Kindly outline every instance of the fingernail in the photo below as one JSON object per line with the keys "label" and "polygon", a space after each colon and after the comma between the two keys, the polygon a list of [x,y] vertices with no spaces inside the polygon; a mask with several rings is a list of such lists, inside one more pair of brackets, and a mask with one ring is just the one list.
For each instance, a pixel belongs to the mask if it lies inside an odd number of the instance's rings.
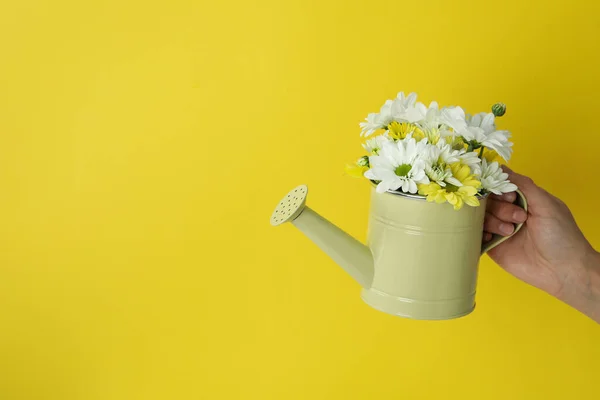
{"label": "fingernail", "polygon": [[522,223],[523,222],[527,219],[527,215],[525,211],[521,209],[517,210],[513,213],[513,220],[518,223]]}
{"label": "fingernail", "polygon": [[501,223],[503,224],[500,224],[499,229],[503,234],[508,235],[512,234],[514,228],[512,224]]}
{"label": "fingernail", "polygon": [[513,203],[516,199],[516,194],[513,192],[509,192],[511,193],[506,193],[502,196],[505,201]]}

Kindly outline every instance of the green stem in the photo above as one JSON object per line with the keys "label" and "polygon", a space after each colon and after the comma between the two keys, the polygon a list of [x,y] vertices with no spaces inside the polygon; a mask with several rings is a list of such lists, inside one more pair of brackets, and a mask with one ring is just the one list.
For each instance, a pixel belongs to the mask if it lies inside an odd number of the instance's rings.
{"label": "green stem", "polygon": [[479,155],[480,159],[483,159],[484,146],[481,146]]}

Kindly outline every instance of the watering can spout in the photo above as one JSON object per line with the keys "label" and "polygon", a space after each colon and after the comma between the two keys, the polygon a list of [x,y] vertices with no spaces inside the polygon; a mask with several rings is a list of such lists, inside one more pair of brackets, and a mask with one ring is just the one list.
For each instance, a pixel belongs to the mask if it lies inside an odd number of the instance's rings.
{"label": "watering can spout", "polygon": [[276,226],[284,223],[290,222],[303,233],[347,272],[364,288],[370,288],[373,279],[374,267],[372,254],[369,248],[333,224],[306,205],[307,188],[304,184],[289,192],[278,204],[271,217],[271,225]]}

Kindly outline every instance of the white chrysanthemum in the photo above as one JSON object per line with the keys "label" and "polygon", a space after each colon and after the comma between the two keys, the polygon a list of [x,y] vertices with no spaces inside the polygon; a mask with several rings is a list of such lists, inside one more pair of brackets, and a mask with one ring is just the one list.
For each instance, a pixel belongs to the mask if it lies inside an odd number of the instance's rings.
{"label": "white chrysanthemum", "polygon": [[[376,130],[386,128],[393,120],[403,121],[402,117],[408,109],[413,110],[415,107],[417,95],[414,93],[410,93],[407,97],[403,92],[399,92],[394,100],[387,100],[381,108],[379,113],[370,113],[367,117],[365,122],[360,122],[361,132],[361,136],[367,137],[374,133]],[[415,111],[411,111],[411,115],[413,115]]]}
{"label": "white chrysanthemum", "polygon": [[380,149],[383,147],[384,143],[392,141],[392,139],[386,134],[379,135],[368,140],[362,145],[365,150],[370,154],[377,155]]}
{"label": "white chrysanthemum", "polygon": [[416,93],[411,93],[407,96],[402,92],[398,92],[396,99],[393,100],[391,111],[392,116],[396,119],[401,117],[406,111],[406,110],[411,109],[415,107],[417,97]]}
{"label": "white chrysanthemum", "polygon": [[448,164],[460,161],[460,151],[452,149],[452,148],[448,143],[442,142],[438,142],[436,146],[431,146],[434,148],[433,153],[438,155],[438,159],[442,162]]}
{"label": "white chrysanthemum", "polygon": [[464,110],[460,107],[446,107],[442,109],[440,119],[443,124],[454,130],[454,132],[458,133],[464,130],[467,126],[466,118]]}
{"label": "white chrysanthemum", "polygon": [[428,108],[424,104],[420,102],[416,102],[416,103],[406,106],[397,107],[397,104],[394,104],[392,111],[392,115],[395,121],[402,122],[416,123],[424,120],[428,112]]}
{"label": "white chrysanthemum", "polygon": [[434,145],[429,145],[427,146],[424,159],[425,163],[425,170],[426,174],[430,180],[438,183],[441,187],[445,187],[447,182],[456,186],[462,186],[461,182],[454,178],[449,165],[460,161],[460,152],[452,149],[450,145],[441,141]]}
{"label": "white chrysanthemum", "polygon": [[483,159],[481,169],[482,170],[480,179],[483,189],[489,192],[499,195],[503,193],[511,192],[517,190],[517,186],[512,183],[508,180],[508,174],[502,170],[497,162],[488,163],[486,159]]}
{"label": "white chrysanthemum", "polygon": [[473,116],[469,115],[466,116],[467,126],[474,126],[482,128],[486,134],[491,132],[496,131],[495,118],[493,113],[488,113],[482,112]]}
{"label": "white chrysanthemum", "polygon": [[442,120],[441,110],[440,110],[437,102],[432,102],[427,110],[424,118],[419,123],[420,128],[425,138],[427,138],[430,143],[435,144],[442,138],[451,134],[445,125]]}
{"label": "white chrysanthemum", "polygon": [[427,140],[422,140],[417,143],[413,137],[396,142],[386,142],[380,150],[378,155],[369,157],[370,165],[371,168],[365,172],[364,176],[369,179],[380,182],[377,187],[377,192],[381,193],[391,190],[400,190],[406,193],[417,193],[417,183],[430,183],[424,171],[426,165],[422,157],[425,152],[427,145]]}
{"label": "white chrysanthemum", "polygon": [[387,127],[387,126],[393,119],[391,114],[393,101],[388,99],[381,108],[379,113],[371,113],[367,115],[366,121],[359,124],[361,128],[361,136],[369,136],[377,130]]}
{"label": "white chrysanthemum", "polygon": [[481,160],[476,152],[471,151],[470,153],[465,150],[461,150],[459,153],[459,158],[462,164],[468,165],[471,171],[471,173],[477,176],[481,174]]}
{"label": "white chrysanthemum", "polygon": [[[446,186],[446,182],[449,178],[453,182],[447,182],[457,186],[463,185],[457,179],[453,178],[451,169],[447,166],[434,165],[432,166],[426,166],[425,172],[430,181],[439,184],[441,188]],[[457,181],[459,185],[456,185]]]}
{"label": "white chrysanthemum", "polygon": [[493,113],[479,113],[472,117],[466,118],[467,126],[464,130],[459,132],[463,138],[467,141],[476,143],[494,150],[507,161],[509,160],[512,152],[512,144],[509,140],[511,135],[509,131],[503,130],[496,130],[495,121],[495,117]]}
{"label": "white chrysanthemum", "polygon": [[491,113],[480,113],[473,116],[466,116],[463,109],[459,107],[449,107],[442,110],[442,122],[454,130],[455,134],[460,135],[467,142],[477,148],[483,146],[494,150],[506,160],[509,160],[512,152],[511,148],[512,144],[509,140],[511,132],[503,130],[497,130],[494,121],[495,116]]}

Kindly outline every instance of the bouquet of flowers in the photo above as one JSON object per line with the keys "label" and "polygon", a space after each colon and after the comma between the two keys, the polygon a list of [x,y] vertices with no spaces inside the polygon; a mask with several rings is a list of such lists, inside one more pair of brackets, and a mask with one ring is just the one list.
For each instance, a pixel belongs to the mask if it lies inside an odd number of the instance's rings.
{"label": "bouquet of flowers", "polygon": [[509,160],[512,153],[509,130],[496,130],[495,118],[504,115],[507,107],[501,103],[493,105],[491,114],[484,112],[471,116],[458,106],[445,107],[440,109],[437,102],[433,102],[427,107],[418,101],[415,92],[407,96],[401,91],[394,100],[387,100],[378,113],[370,113],[364,122],[360,123],[362,137],[366,138],[362,146],[368,154],[358,159],[356,163],[345,168],[348,174],[358,177],[365,177],[377,185],[377,192],[382,193],[388,191],[404,193],[425,197],[427,201],[439,203],[449,202],[458,211],[463,205],[476,206],[480,204],[478,198],[488,193],[500,194],[514,191],[518,188],[507,180],[508,176],[500,167],[499,162]]}

